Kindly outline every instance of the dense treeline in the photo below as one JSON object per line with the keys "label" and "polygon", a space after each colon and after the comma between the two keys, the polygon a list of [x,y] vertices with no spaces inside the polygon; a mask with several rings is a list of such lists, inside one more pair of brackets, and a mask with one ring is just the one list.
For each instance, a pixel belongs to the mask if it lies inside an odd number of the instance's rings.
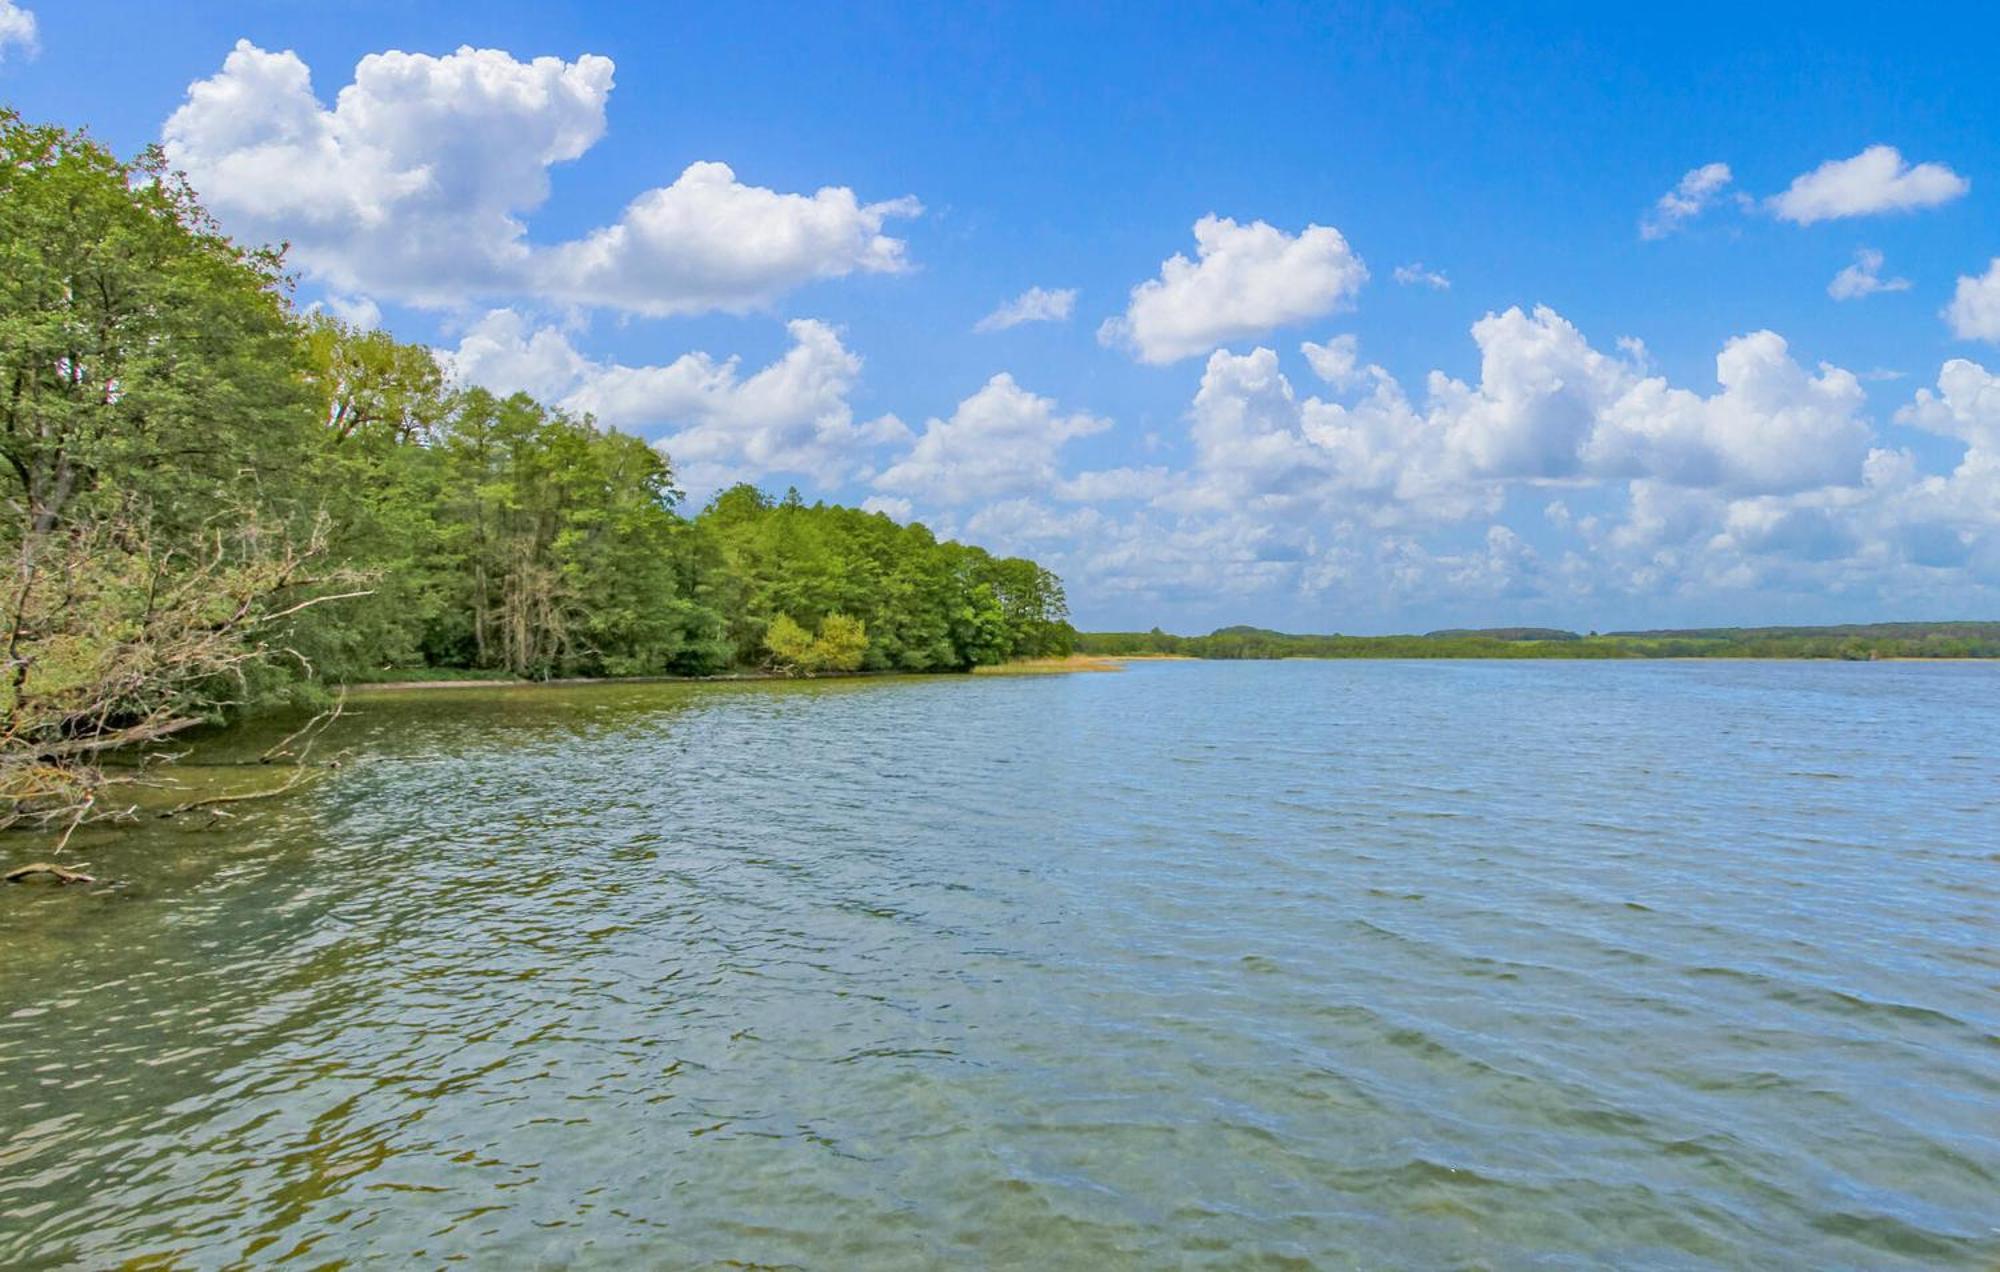
{"label": "dense treeline", "polygon": [[279,253],[231,243],[155,151],[125,163],[83,135],[0,115],[0,543],[13,569],[4,589],[5,666],[0,676],[0,824],[93,814],[103,778],[97,756],[166,737],[232,709],[345,681],[464,668],[526,677],[715,673],[737,668],[934,671],[1068,651],[1072,636],[1060,581],[1031,561],[999,558],[880,516],[735,487],[694,518],[683,515],[668,458],[643,441],[520,395],[505,398],[451,383],[429,350],[293,308]]}
{"label": "dense treeline", "polygon": [[1447,629],[1426,633],[1427,637],[1433,639],[1455,639],[1480,638],[1505,641],[1563,641],[1580,639],[1577,633],[1561,629],[1529,627],[1505,627],[1499,628],[1464,629]]}
{"label": "dense treeline", "polygon": [[1692,657],[1864,659],[1877,658],[2000,658],[2000,623],[1958,622],[1813,627],[1667,630],[1583,635],[1554,629],[1499,629],[1439,631],[1428,635],[1359,636],[1290,634],[1251,627],[1227,627],[1205,636],[1178,636],[1155,629],[1148,632],[1078,633],[1075,650],[1092,655],[1171,655],[1206,659],[1391,658],[1603,659]]}
{"label": "dense treeline", "polygon": [[[776,502],[749,485],[726,490],[692,520],[680,515],[667,459],[648,444],[517,395],[503,400],[481,390],[440,387],[421,431],[368,436],[366,425],[333,445],[354,490],[369,492],[334,541],[373,547],[361,562],[382,585],[375,596],[324,615],[323,673],[338,679],[369,678],[384,669],[490,669],[526,677],[716,673],[734,668],[939,671],[1067,650],[1072,636],[1060,582],[1032,561],[999,558],[876,514],[788,497]],[[342,331],[327,319],[311,321],[332,347],[387,338]]]}

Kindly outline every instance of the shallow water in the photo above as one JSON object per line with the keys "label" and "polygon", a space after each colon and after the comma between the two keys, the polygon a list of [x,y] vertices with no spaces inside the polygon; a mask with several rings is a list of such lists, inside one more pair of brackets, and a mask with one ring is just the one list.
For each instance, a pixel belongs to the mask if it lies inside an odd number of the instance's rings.
{"label": "shallow water", "polygon": [[[355,754],[335,780],[212,826],[156,823],[78,850],[114,888],[0,890],[0,1265],[446,1263],[511,1266],[795,1266],[1990,1267],[2000,1256],[2000,667],[1948,664],[1306,662],[1142,665],[1108,675],[456,692],[357,700],[335,741]],[[204,761],[250,756],[285,729],[278,721],[207,748]]]}

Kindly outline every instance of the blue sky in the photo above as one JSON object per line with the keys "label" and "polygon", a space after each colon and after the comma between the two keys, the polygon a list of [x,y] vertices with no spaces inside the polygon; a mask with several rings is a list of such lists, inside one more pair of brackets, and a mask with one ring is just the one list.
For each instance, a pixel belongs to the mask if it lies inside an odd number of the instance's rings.
{"label": "blue sky", "polygon": [[[302,296],[440,348],[464,379],[536,392],[663,442],[695,499],[730,479],[872,506],[1060,569],[1082,625],[1201,629],[1229,622],[1355,632],[1530,621],[1582,628],[2000,615],[2000,103],[1991,70],[2000,17],[1992,7],[1680,6],[1640,19],[1583,6],[1011,7],[741,5],[188,3],[163,23],[154,4],[0,0],[0,98],[33,118],[85,125],[122,151],[161,140],[234,231],[293,242]],[[1042,320],[974,327],[1034,287]]]}

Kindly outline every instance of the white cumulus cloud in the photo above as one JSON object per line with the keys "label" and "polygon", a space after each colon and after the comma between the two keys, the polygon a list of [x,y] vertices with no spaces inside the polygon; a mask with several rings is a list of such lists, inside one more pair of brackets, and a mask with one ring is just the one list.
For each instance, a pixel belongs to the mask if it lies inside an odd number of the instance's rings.
{"label": "white cumulus cloud", "polygon": [[1057,454],[1068,441],[1110,428],[1111,421],[1082,412],[1062,413],[1054,400],[1023,389],[1009,374],[999,373],[958,405],[949,419],[931,418],[911,449],[873,480],[877,490],[914,496],[929,506],[962,504],[971,500],[1050,489],[1058,482]]}
{"label": "white cumulus cloud", "polygon": [[1907,291],[1912,284],[1905,278],[1881,278],[1884,255],[1878,250],[1863,247],[1857,251],[1854,262],[1837,273],[1827,287],[1828,295],[1837,300],[1856,299],[1882,292]]}
{"label": "white cumulus cloud", "polygon": [[[1212,353],[1188,416],[1194,459],[1185,469],[1081,473],[1040,489],[1012,491],[965,515],[961,525],[992,547],[1029,553],[1062,572],[1075,596],[1225,619],[1253,597],[1267,604],[1458,608],[1468,619],[1491,613],[1493,602],[1558,623],[1608,605],[1670,621],[1689,605],[1737,604],[1758,611],[1860,595],[1887,609],[1955,609],[2000,595],[2000,377],[1965,359],[1950,361],[1896,418],[1966,443],[1962,460],[1944,472],[1927,473],[1911,451],[1887,449],[1873,436],[1855,378],[1834,367],[1802,368],[1776,333],[1752,332],[1722,346],[1712,391],[1672,385],[1633,360],[1603,356],[1553,310],[1493,313],[1474,328],[1482,373],[1468,385],[1434,373],[1419,404],[1347,337],[1302,347],[1309,365],[1336,391],[1330,399],[1296,390],[1271,349]],[[1531,500],[1557,545],[1539,549],[1507,514],[1509,489],[1559,486],[1563,500]],[[1103,495],[1064,506],[1069,494]]]}
{"label": "white cumulus cloud", "polygon": [[555,327],[535,327],[526,316],[512,309],[494,309],[461,335],[457,349],[439,351],[440,361],[457,380],[505,396],[521,391],[553,404],[575,389],[593,369],[592,361],[573,347],[568,336]]}
{"label": "white cumulus cloud", "polygon": [[1349,388],[1365,380],[1367,374],[1360,364],[1359,338],[1351,333],[1332,337],[1323,343],[1305,342],[1299,348],[1316,376],[1337,388]]}
{"label": "white cumulus cloud", "polygon": [[845,187],[793,195],[742,183],[724,163],[693,163],[672,183],[633,198],[618,221],[570,242],[536,245],[523,218],[547,200],[551,167],[583,156],[603,135],[614,67],[606,57],[516,59],[503,51],[463,48],[442,57],[393,51],[364,56],[330,111],[320,103],[301,58],[239,41],[216,76],[196,82],[162,131],[166,151],[232,233],[254,240],[289,241],[296,264],[337,290],[445,307],[484,297],[520,296],[655,315],[760,308],[800,283],[859,272],[895,272],[906,267],[904,243],[884,233],[885,221],[919,211],[910,198],[865,204]]}
{"label": "white cumulus cloud", "polygon": [[1751,490],[1789,490],[1856,479],[1870,436],[1861,384],[1850,372],[1826,366],[1813,376],[1791,358],[1786,341],[1771,331],[1756,332],[1727,341],[1716,361],[1720,392],[1706,397],[1594,350],[1577,329],[1554,311],[1540,306],[1530,314],[1516,308],[1482,318],[1472,329],[1482,354],[1480,382],[1471,387],[1432,373],[1430,412],[1444,423],[1450,447],[1472,473],[1509,478],[1651,478],[1677,485]]}
{"label": "white cumulus cloud", "polygon": [[1830,160],[1795,179],[1786,191],[1768,200],[1768,207],[1782,219],[1805,225],[1825,220],[1933,207],[1964,195],[1970,189],[1970,182],[1939,162],[1909,164],[1895,147],[1877,144],[1846,160]]}
{"label": "white cumulus cloud", "polygon": [[2000,257],[1995,257],[1984,275],[1962,276],[1958,279],[1953,299],[1944,314],[1951,331],[1960,339],[2000,343]]}
{"label": "white cumulus cloud", "polygon": [[1732,170],[1726,163],[1712,162],[1686,172],[1673,189],[1662,195],[1640,225],[1641,237],[1649,240],[1666,237],[1714,203],[1733,180]]}
{"label": "white cumulus cloud", "polygon": [[379,306],[370,297],[329,294],[319,305],[339,320],[351,326],[364,330],[373,330],[381,325],[382,316]]}
{"label": "white cumulus cloud", "polygon": [[1925,388],[1918,389],[1911,404],[1898,412],[1898,421],[1961,440],[2000,459],[2000,376],[1967,359],[1952,359],[1940,368],[1937,393]]}
{"label": "white cumulus cloud", "polygon": [[733,482],[783,474],[804,476],[831,486],[872,473],[870,456],[877,448],[909,441],[909,430],[891,414],[858,423],[848,401],[863,365],[826,323],[804,318],[787,324],[792,344],[775,362],[745,375],[737,358],[718,359],[699,351],[661,365],[632,366],[594,360],[579,353],[559,329],[532,326],[517,312],[505,309],[489,313],[443,359],[459,379],[500,392],[526,391],[577,413],[594,415],[602,424],[651,437],[667,452],[684,487],[699,496]]}
{"label": "white cumulus cloud", "polygon": [[915,510],[912,501],[906,498],[875,495],[870,495],[861,502],[860,507],[863,511],[887,516],[900,523],[906,524],[915,519]]}
{"label": "white cumulus cloud", "polygon": [[1438,523],[1496,510],[1506,486],[1537,483],[1585,486],[1629,480],[1733,494],[1781,493],[1859,481],[1871,438],[1859,381],[1841,369],[1803,370],[1777,335],[1759,331],[1728,342],[1716,359],[1719,391],[1704,395],[1595,350],[1575,327],[1550,309],[1489,314],[1472,327],[1481,356],[1480,377],[1470,384],[1433,372],[1420,404],[1380,365],[1362,364],[1352,336],[1300,347],[1313,372],[1335,392],[1330,398],[1298,392],[1269,348],[1212,354],[1189,414],[1195,459],[1189,470],[1162,484],[1155,504],[1182,513],[1245,513],[1287,524],[1361,522],[1383,525]]}
{"label": "white cumulus cloud", "polygon": [[1071,317],[1079,292],[1076,288],[1050,289],[1034,286],[1019,296],[1002,304],[979,321],[974,328],[974,332],[985,333],[1008,329],[1025,323],[1063,321]]}
{"label": "white cumulus cloud", "polygon": [[1226,343],[1329,313],[1352,298],[1369,275],[1363,262],[1336,228],[1312,224],[1295,236],[1259,220],[1245,224],[1209,214],[1195,223],[1196,261],[1178,253],[1164,262],[1159,276],[1133,287],[1125,314],[1104,322],[1098,333],[1101,343],[1124,347],[1144,363],[1165,364],[1206,353]]}
{"label": "white cumulus cloud", "polygon": [[673,184],[635,198],[618,223],[541,253],[534,273],[537,295],[574,303],[609,306],[655,316],[716,310],[738,312],[762,308],[799,283],[858,272],[893,273],[907,269],[905,243],[882,232],[886,219],[916,215],[922,208],[913,198],[862,204],[850,189],[829,187],[808,196],[743,185],[725,163],[692,163]]}

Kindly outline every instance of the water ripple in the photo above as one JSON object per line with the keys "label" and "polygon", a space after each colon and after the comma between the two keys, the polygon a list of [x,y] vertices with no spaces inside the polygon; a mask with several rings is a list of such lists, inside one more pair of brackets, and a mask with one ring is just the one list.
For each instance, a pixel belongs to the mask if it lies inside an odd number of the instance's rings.
{"label": "water ripple", "polygon": [[[1140,666],[1116,676],[526,690],[364,700],[341,723],[361,762],[314,794],[196,834],[160,825],[82,845],[114,890],[10,889],[0,900],[0,1265],[98,1267],[136,1259],[189,1267],[376,1261],[574,1266],[1988,1267],[2000,1256],[2000,881],[2000,697],[1993,667],[1934,665],[1338,663]],[[256,729],[204,748],[216,760],[262,747]]]}

